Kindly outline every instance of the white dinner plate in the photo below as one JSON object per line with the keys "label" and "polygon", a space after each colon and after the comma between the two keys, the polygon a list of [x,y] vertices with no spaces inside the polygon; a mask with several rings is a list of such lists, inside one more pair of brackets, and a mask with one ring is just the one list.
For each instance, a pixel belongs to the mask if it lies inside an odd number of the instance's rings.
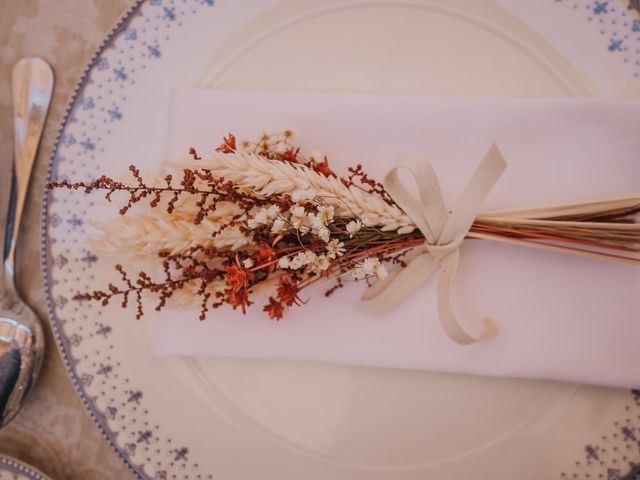
{"label": "white dinner plate", "polygon": [[[123,310],[116,304],[105,308],[71,299],[76,292],[102,288],[113,278],[116,259],[91,249],[92,220],[113,218],[116,206],[78,192],[56,191],[46,195],[43,216],[43,263],[51,320],[68,372],[87,409],[120,456],[141,479],[468,479],[632,479],[640,470],[640,393],[549,382],[500,379],[278,361],[248,361],[201,358],[156,358],[149,355],[153,313],[136,322],[133,309]],[[171,86],[192,85],[214,89],[513,97],[549,97],[611,94],[636,95],[640,60],[640,18],[621,1],[429,0],[353,0],[316,2],[309,0],[152,0],[136,2],[109,34],[84,72],[62,125],[51,163],[50,179],[86,180],[104,174],[121,177],[130,163],[162,162]],[[212,131],[212,147],[220,136]]]}

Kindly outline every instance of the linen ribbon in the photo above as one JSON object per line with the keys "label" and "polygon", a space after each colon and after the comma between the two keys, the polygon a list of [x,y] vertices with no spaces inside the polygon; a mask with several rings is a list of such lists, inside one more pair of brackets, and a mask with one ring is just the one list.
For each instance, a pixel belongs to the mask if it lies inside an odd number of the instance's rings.
{"label": "linen ribbon", "polygon": [[[485,318],[482,332],[477,337],[468,333],[455,318],[451,298],[451,286],[459,261],[459,248],[479,212],[482,203],[507,166],[506,162],[497,146],[493,143],[465,187],[454,209],[447,211],[436,174],[429,162],[417,155],[408,155],[401,157],[393,168],[384,178],[384,186],[393,199],[414,222],[425,238],[424,246],[415,250],[406,267],[392,270],[387,277],[378,281],[369,288],[362,297],[367,309],[380,312],[385,311],[398,304],[412,293],[431,276],[435,269],[439,271],[437,290],[438,312],[441,324],[448,336],[457,343],[464,345],[487,340],[497,335],[499,329],[492,320]],[[411,173],[418,186],[419,198],[415,198],[403,185],[398,174],[399,168],[405,168]]]}

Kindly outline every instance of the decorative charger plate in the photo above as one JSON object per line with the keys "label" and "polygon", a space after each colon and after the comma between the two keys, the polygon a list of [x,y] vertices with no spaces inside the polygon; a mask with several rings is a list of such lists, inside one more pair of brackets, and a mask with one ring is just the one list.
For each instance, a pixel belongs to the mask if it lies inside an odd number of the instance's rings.
{"label": "decorative charger plate", "polygon": [[50,480],[50,478],[32,467],[11,457],[0,455],[0,480]]}
{"label": "decorative charger plate", "polygon": [[[187,358],[156,358],[149,355],[153,316],[135,322],[133,312],[71,300],[75,293],[100,287],[113,276],[114,259],[91,249],[92,220],[112,217],[114,211],[95,198],[58,190],[45,196],[42,237],[42,255],[51,321],[67,370],[88,411],[121,458],[143,479],[276,478],[410,479],[415,478],[539,478],[632,479],[640,470],[640,393],[556,383],[337,366],[301,362]],[[568,1],[524,2],[513,0],[351,0],[319,2],[308,0],[256,0],[248,2],[201,0],[150,0],[135,2],[109,34],[85,70],[69,106],[52,157],[49,178],[85,180],[104,174],[118,176],[139,158],[163,160],[171,86],[188,85],[220,89],[468,96],[547,97],[611,94],[630,95],[637,91],[640,60],[640,19],[621,2]],[[603,52],[585,57],[584,46]]]}

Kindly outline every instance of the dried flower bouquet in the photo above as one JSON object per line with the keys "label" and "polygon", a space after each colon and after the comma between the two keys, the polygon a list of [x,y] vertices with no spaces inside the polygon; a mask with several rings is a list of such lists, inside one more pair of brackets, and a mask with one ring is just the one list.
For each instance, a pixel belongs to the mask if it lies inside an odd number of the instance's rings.
{"label": "dried flower bouquet", "polygon": [[[190,160],[157,185],[147,185],[136,166],[129,167],[134,181],[128,184],[103,176],[89,183],[64,181],[51,183],[48,188],[65,188],[90,192],[103,189],[109,202],[114,194],[123,193],[126,197],[119,222],[97,223],[104,235],[96,242],[99,248],[120,253],[135,252],[157,256],[163,272],[158,280],[143,271],[132,277],[122,265],[115,265],[123,280],[120,285],[109,284],[105,290],[78,293],[75,298],[106,303],[118,297],[125,308],[133,297],[139,319],[143,314],[143,293],[157,297],[156,310],[162,309],[170,299],[193,300],[200,304],[200,320],[205,318],[208,310],[226,304],[244,312],[253,302],[257,289],[268,289],[268,301],[262,308],[271,319],[281,319],[288,307],[305,303],[303,291],[314,285],[326,287],[326,297],[349,281],[373,281],[386,278],[389,265],[400,270],[412,259],[412,250],[425,244],[425,234],[382,184],[367,175],[361,164],[349,169],[345,177],[332,172],[326,157],[316,152],[306,155],[292,143],[292,131],[275,134],[266,133],[256,142],[237,142],[231,133],[215,151],[203,153],[190,149]],[[640,225],[637,221],[640,210],[640,194],[613,199],[529,209],[492,211],[478,214],[463,238],[499,241],[640,265]],[[149,206],[133,216],[128,211],[143,200]]]}

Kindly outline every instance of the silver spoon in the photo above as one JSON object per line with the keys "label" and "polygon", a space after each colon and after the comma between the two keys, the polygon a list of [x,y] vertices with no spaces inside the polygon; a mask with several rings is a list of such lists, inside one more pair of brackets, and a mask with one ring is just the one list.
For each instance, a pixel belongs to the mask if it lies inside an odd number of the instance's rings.
{"label": "silver spoon", "polygon": [[[12,86],[14,129],[14,166],[3,257],[4,262],[4,288],[0,290],[0,428],[10,422],[19,411],[37,377],[42,361],[44,350],[44,337],[38,317],[21,299],[15,288],[15,253],[20,225],[31,173],[52,95],[53,83],[53,73],[51,68],[41,57],[22,58],[15,66],[12,73]],[[32,265],[38,265],[37,259],[32,259]]]}

